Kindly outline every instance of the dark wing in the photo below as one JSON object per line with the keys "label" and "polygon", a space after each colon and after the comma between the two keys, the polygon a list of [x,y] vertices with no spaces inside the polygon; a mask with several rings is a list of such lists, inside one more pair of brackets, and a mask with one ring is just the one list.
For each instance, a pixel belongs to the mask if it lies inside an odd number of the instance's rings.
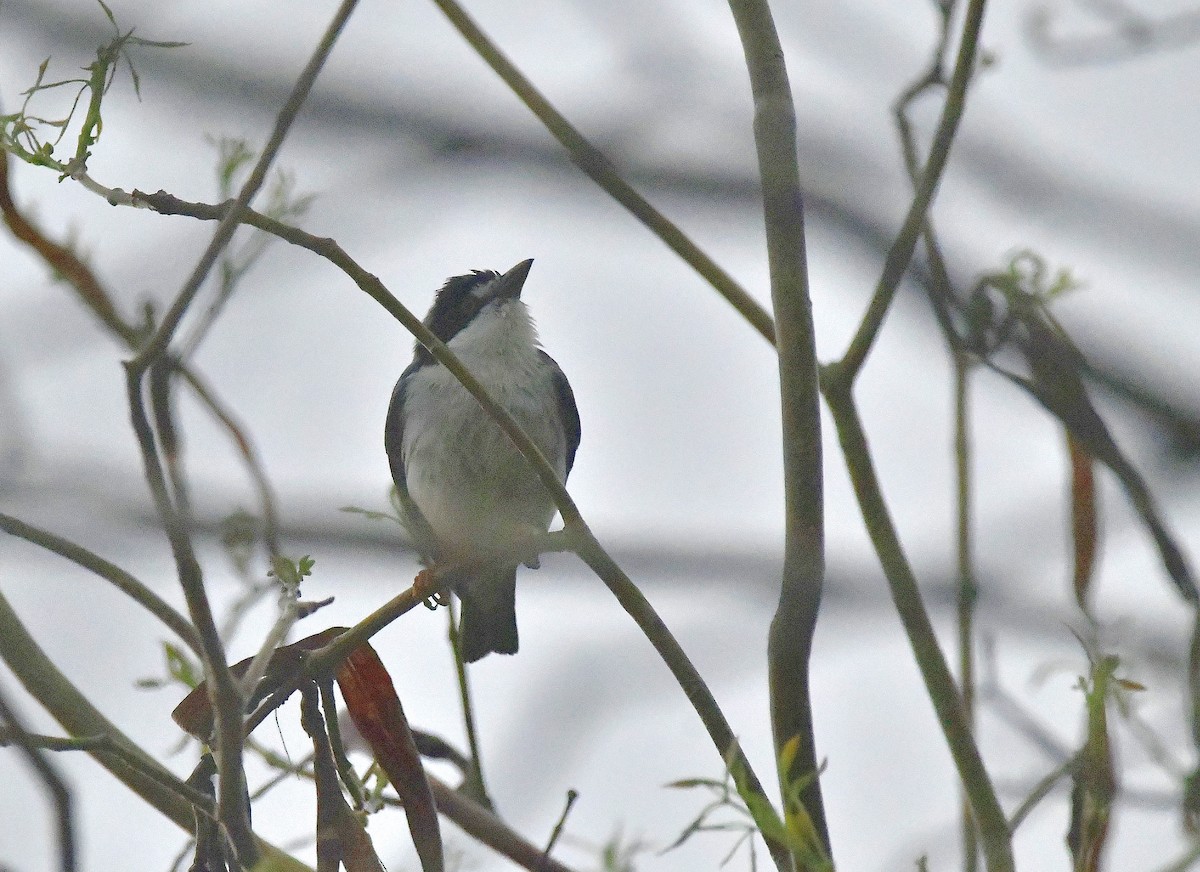
{"label": "dark wing", "polygon": [[581,425],[577,407],[572,389],[565,375],[554,359],[544,351],[539,349],[539,354],[552,371],[558,405],[561,409],[566,449],[564,481],[572,469],[576,453],[581,437]]}
{"label": "dark wing", "polygon": [[399,503],[402,510],[402,519],[415,547],[425,559],[435,557],[436,540],[428,523],[408,492],[406,481],[406,471],[403,453],[404,433],[404,405],[406,388],[410,379],[425,363],[418,358],[407,367],[398,380],[392,394],[385,423],[384,443],[393,480],[396,486]]}

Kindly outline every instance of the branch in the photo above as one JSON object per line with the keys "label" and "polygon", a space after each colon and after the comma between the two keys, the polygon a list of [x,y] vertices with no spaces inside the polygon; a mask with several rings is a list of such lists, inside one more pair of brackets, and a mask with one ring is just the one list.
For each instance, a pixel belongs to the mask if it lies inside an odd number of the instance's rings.
{"label": "branch", "polygon": [[959,51],[940,120],[921,179],[901,229],[888,252],[883,270],[866,313],[841,362],[846,375],[853,381],[864,362],[879,331],[901,280],[911,260],[926,217],[947,162],[955,134],[964,109],[967,88],[974,71],[979,37],[986,0],[969,0]]}
{"label": "branch", "polygon": [[940,648],[911,567],[904,552],[877,479],[863,428],[852,395],[852,375],[835,363],[822,370],[822,389],[833,418],[864,521],[888,582],[894,604],[902,622],[979,829],[981,843],[989,872],[1013,872],[1014,866],[1008,825],[976,743],[957,688]]}
{"label": "branch", "polygon": [[766,0],[731,0],[730,5],[742,42],[755,103],[754,128],[763,193],[763,205],[776,327],[782,409],[785,504],[785,553],[779,603],[771,625],[768,648],[772,726],[777,760],[788,740],[800,735],[799,749],[788,772],[780,772],[781,790],[786,798],[789,784],[806,775],[810,779],[801,799],[816,828],[827,857],[832,851],[820,791],[809,685],[809,662],[824,577],[823,480],[817,358],[806,262],[803,204],[798,171],[794,108],[783,53]]}
{"label": "branch", "polygon": [[586,175],[623,206],[698,273],[722,296],[769,342],[775,343],[774,326],[770,315],[755,299],[668,219],[626,182],[605,156],[586,139],[537,89],[494,44],[455,0],[433,0],[465,39],[566,150],[571,161]]}
{"label": "branch", "polygon": [[0,513],[0,530],[40,546],[73,562],[108,581],[156,617],[173,632],[198,655],[202,653],[199,638],[194,627],[178,612],[140,581],[122,569],[81,546],[49,532],[25,523],[11,516]]}
{"label": "branch", "polygon": [[59,842],[59,867],[62,872],[74,872],[78,867],[77,859],[73,794],[56,767],[42,752],[48,748],[41,741],[45,737],[29,734],[17,715],[0,691],[0,741],[0,746],[15,744],[25,757],[50,796],[56,810]]}
{"label": "branch", "polygon": [[[62,674],[41,649],[0,591],[0,658],[25,688],[95,760],[142,799],[186,832],[191,832],[194,826],[194,807],[212,816],[212,801],[176,777],[134,743],[112,723]],[[257,848],[283,872],[311,872],[308,868],[269,843],[259,840]]]}
{"label": "branch", "polygon": [[[250,823],[242,750],[245,699],[228,666],[190,538],[190,516],[176,454],[166,445],[166,466],[175,486],[176,505],[171,504],[142,397],[143,376],[163,359],[175,331],[213,265],[239,225],[241,213],[261,187],[297,115],[358,0],[343,1],[277,117],[272,134],[238,196],[226,209],[208,246],[152,337],[126,366],[127,390],[134,428],[141,451],[145,475],[169,539],[190,614],[201,639],[216,723],[216,746],[219,777],[218,812],[243,866],[253,867],[259,858]],[[155,391],[160,437],[166,442],[170,422],[168,393]]]}

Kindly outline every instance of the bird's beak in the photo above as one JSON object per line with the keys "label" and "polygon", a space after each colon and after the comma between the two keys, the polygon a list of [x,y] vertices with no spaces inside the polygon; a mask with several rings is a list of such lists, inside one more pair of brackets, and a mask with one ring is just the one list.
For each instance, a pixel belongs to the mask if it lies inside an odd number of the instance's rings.
{"label": "bird's beak", "polygon": [[533,259],[528,259],[519,263],[499,277],[492,292],[492,299],[518,299],[533,264]]}

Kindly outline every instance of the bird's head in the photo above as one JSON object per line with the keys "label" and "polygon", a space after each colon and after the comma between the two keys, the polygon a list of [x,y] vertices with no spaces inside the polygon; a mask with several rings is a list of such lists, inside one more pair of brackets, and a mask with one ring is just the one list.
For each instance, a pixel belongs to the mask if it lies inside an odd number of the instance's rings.
{"label": "bird's head", "polygon": [[449,278],[439,290],[424,322],[438,338],[447,343],[484,313],[494,312],[512,301],[518,301],[525,282],[533,263],[532,258],[521,262],[502,274],[489,270]]}

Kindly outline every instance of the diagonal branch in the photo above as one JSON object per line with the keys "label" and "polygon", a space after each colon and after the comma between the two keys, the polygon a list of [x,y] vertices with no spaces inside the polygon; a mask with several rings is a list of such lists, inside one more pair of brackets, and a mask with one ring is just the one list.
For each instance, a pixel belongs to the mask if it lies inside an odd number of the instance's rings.
{"label": "diagonal branch", "polygon": [[748,321],[769,342],[775,342],[774,327],[770,314],[743,288],[702,250],[676,225],[653,206],[620,176],[609,160],[572,125],[495,45],[455,0],[433,0],[464,38],[567,151],[569,158],[579,169],[632,214],[696,271]]}
{"label": "diagonal branch", "polygon": [[889,249],[882,272],[867,311],[841,362],[845,373],[852,381],[860,370],[882,325],[900,282],[910,263],[927,214],[947,163],[951,147],[965,107],[966,92],[975,70],[977,50],[986,0],[969,0],[959,50],[943,109],[926,164],[912,202],[899,233]]}
{"label": "diagonal branch", "polygon": [[196,653],[201,654],[201,645],[195,629],[184,617],[139,580],[121,568],[77,544],[0,512],[0,530],[40,546],[73,562],[108,581],[155,616]]}

